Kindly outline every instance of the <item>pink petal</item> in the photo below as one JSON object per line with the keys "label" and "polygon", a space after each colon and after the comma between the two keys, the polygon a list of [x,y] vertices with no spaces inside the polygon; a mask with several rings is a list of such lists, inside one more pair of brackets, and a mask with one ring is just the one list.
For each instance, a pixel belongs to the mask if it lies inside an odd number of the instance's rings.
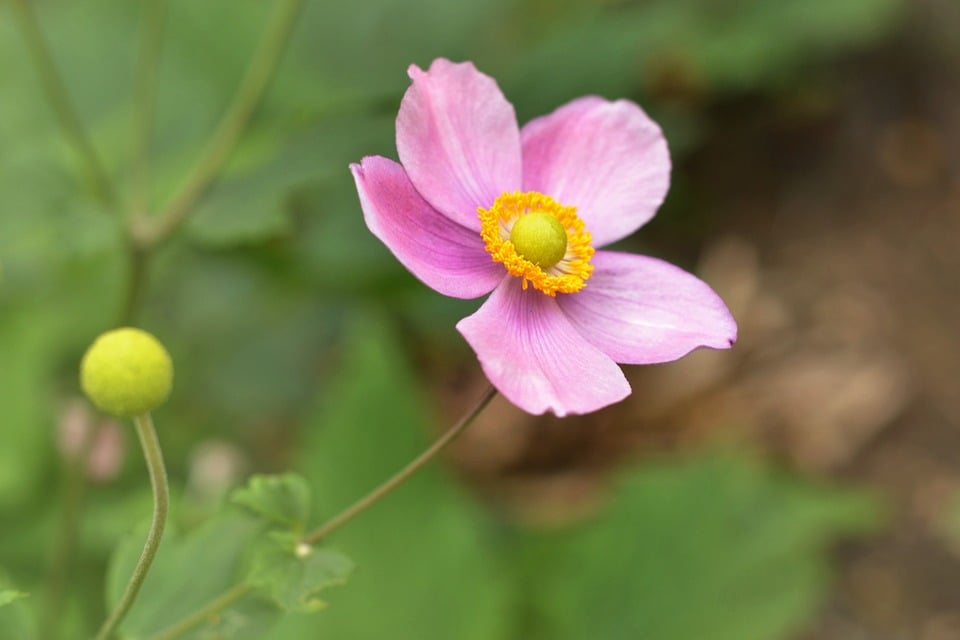
{"label": "pink petal", "polygon": [[475,298],[490,292],[505,276],[505,270],[487,254],[479,234],[456,223],[432,208],[414,188],[403,168],[398,163],[382,157],[365,157],[360,165],[351,165],[366,223],[371,232],[384,243],[402,264],[427,285],[445,295],[461,298]]}
{"label": "pink petal", "polygon": [[591,412],[624,399],[632,391],[620,368],[608,357],[581,337],[559,307],[556,300],[533,289],[522,290],[520,279],[507,277],[477,312],[459,322],[457,327],[477,354],[485,374],[496,388],[511,402],[529,413],[538,414],[551,410],[558,416]]}
{"label": "pink petal", "polygon": [[488,207],[501,192],[518,190],[521,183],[521,167],[519,133],[514,110],[493,79],[477,71],[471,62],[456,64],[444,59],[436,59],[426,73],[412,64],[407,71],[413,82],[403,98],[396,122],[396,141],[400,160],[418,191],[432,206],[468,228],[479,229],[477,207]]}
{"label": "pink petal", "polygon": [[575,206],[593,237],[594,246],[601,246],[627,236],[651,219],[667,193],[671,166],[668,149],[660,128],[635,103],[624,100],[609,102],[599,97],[585,97],[570,102],[550,114],[531,121],[523,127],[521,134],[523,149],[523,188],[550,195],[564,205]]}
{"label": "pink petal", "polygon": [[630,254],[602,251],[593,256],[594,272],[582,291],[557,298],[560,306],[585,338],[617,362],[635,364],[649,364],[675,360],[700,346],[721,349],[729,348],[737,339],[736,322],[718,295],[704,282],[679,268],[658,259]]}

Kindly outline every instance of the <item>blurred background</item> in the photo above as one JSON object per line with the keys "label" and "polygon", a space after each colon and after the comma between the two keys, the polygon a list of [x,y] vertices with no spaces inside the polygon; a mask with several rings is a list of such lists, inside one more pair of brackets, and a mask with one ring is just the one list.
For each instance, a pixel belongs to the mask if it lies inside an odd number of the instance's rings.
{"label": "blurred background", "polygon": [[[286,618],[265,637],[358,639],[945,640],[960,639],[960,5],[953,0],[442,0],[307,1],[272,88],[221,178],[187,223],[151,262],[134,322],[163,339],[176,361],[175,395],[155,416],[169,465],[175,509],[170,529],[187,537],[251,473],[296,469],[312,482],[317,524],[350,503],[415,455],[479,396],[486,380],[453,324],[480,303],[443,298],[413,279],[365,229],[347,165],[368,154],[395,157],[394,122],[410,62],[426,67],[435,56],[471,61],[497,79],[522,123],[584,93],[632,98],[663,125],[674,158],[673,186],[657,218],[620,247],[671,260],[697,273],[723,295],[740,323],[740,340],[731,352],[698,352],[672,365],[626,368],[635,393],[625,402],[584,418],[531,417],[497,399],[446,458],[331,538],[359,566],[349,585],[327,592],[328,611]],[[87,344],[122,317],[129,266],[120,216],[106,212],[72,148],[64,141],[9,1],[0,9],[0,580],[30,593],[10,623],[51,637],[88,637],[104,617],[105,570],[113,548],[150,514],[149,488],[133,431],[94,413],[79,393],[76,367]],[[236,90],[275,3],[249,0],[170,0],[163,27],[147,211],[159,209],[185,177]],[[150,4],[120,0],[42,0],[32,4],[73,102],[123,200],[129,202],[134,175],[136,57]]]}

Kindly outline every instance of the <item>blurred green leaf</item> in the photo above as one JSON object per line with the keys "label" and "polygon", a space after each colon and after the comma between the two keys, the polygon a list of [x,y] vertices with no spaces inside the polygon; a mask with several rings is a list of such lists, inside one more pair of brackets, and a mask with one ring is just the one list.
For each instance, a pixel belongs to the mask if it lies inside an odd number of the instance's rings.
{"label": "blurred green leaf", "polygon": [[[164,338],[176,360],[178,381],[173,399],[191,410],[170,429],[179,429],[183,438],[195,438],[201,433],[215,433],[230,439],[241,437],[248,430],[283,421],[292,413],[305,410],[315,392],[318,363],[323,363],[333,326],[341,313],[332,302],[316,294],[312,287],[300,282],[302,269],[288,268],[284,258],[271,253],[204,253],[174,246],[158,260],[154,286],[155,303],[148,306],[146,316],[165,316],[168,332]],[[271,446],[254,453],[270,453]]]}
{"label": "blurred green leaf", "polygon": [[30,608],[27,603],[28,594],[13,588],[3,572],[0,572],[0,638],[22,640],[31,640],[36,637],[35,621]]}
{"label": "blurred green leaf", "polygon": [[625,477],[615,497],[597,520],[572,531],[532,537],[523,549],[540,638],[558,640],[596,637],[610,640],[644,638],[663,640],[772,640],[788,637],[802,626],[825,596],[828,579],[827,546],[839,537],[867,531],[877,524],[876,504],[864,495],[817,487],[764,470],[739,457],[715,454],[638,470]]}
{"label": "blurred green leaf", "polygon": [[310,508],[310,488],[301,476],[294,474],[282,475],[256,475],[251,478],[246,486],[234,491],[231,497],[233,503],[245,508],[272,525],[279,525],[290,529],[294,532],[302,532],[307,524]]}
{"label": "blurred green leaf", "polygon": [[316,597],[319,592],[333,586],[344,584],[353,570],[353,563],[343,554],[331,549],[319,548],[300,542],[298,536],[283,532],[276,532],[258,547],[251,561],[249,583],[266,593],[284,612],[311,613],[326,607],[326,603]]}
{"label": "blurred green leaf", "polygon": [[0,304],[0,403],[3,413],[0,428],[0,507],[7,508],[28,503],[34,499],[44,468],[53,417],[50,405],[52,399],[45,391],[50,383],[58,346],[52,339],[53,323],[27,309],[11,309]]}
{"label": "blurred green leaf", "polygon": [[0,637],[21,640],[30,640],[36,637],[36,633],[30,610],[21,599],[7,602],[11,605],[0,607]]}
{"label": "blurred green leaf", "polygon": [[[229,510],[186,535],[181,536],[172,531],[167,532],[135,605],[120,627],[126,638],[149,637],[199,609],[243,580],[247,551],[261,530],[259,522],[246,515]],[[193,638],[209,637],[213,630],[224,632],[224,624],[235,633],[241,630],[250,635],[229,637],[256,637],[276,619],[277,609],[246,600],[230,606],[186,637]],[[108,574],[108,604],[112,608],[120,598],[142,548],[146,529],[131,534],[116,550]]]}
{"label": "blurred green leaf", "polygon": [[26,598],[28,594],[13,590],[0,590],[0,608],[22,598]]}

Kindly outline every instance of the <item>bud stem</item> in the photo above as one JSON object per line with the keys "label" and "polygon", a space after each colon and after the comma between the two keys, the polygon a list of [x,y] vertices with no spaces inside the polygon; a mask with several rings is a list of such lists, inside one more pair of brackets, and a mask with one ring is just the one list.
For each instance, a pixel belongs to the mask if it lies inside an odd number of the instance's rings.
{"label": "bud stem", "polygon": [[144,548],[118,605],[97,634],[96,640],[108,640],[117,628],[132,606],[139,592],[157,552],[166,523],[169,504],[169,493],[165,468],[162,453],[153,423],[151,415],[147,413],[136,417],[134,421],[144,454],[152,486],[154,498],[153,518]]}
{"label": "bud stem", "polygon": [[278,4],[262,41],[231,104],[186,181],[161,213],[149,236],[144,239],[146,246],[151,247],[164,241],[175,232],[213,184],[246,130],[250,120],[261,103],[296,24],[304,0],[284,0]]}

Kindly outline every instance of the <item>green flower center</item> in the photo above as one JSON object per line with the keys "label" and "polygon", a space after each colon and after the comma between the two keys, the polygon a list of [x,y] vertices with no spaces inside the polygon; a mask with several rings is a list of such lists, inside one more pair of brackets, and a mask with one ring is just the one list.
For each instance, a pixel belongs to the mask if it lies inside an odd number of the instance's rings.
{"label": "green flower center", "polygon": [[543,269],[549,268],[555,265],[563,259],[567,250],[567,233],[560,221],[554,216],[548,213],[538,211],[534,211],[521,216],[515,222],[510,233],[510,240],[518,254]]}

